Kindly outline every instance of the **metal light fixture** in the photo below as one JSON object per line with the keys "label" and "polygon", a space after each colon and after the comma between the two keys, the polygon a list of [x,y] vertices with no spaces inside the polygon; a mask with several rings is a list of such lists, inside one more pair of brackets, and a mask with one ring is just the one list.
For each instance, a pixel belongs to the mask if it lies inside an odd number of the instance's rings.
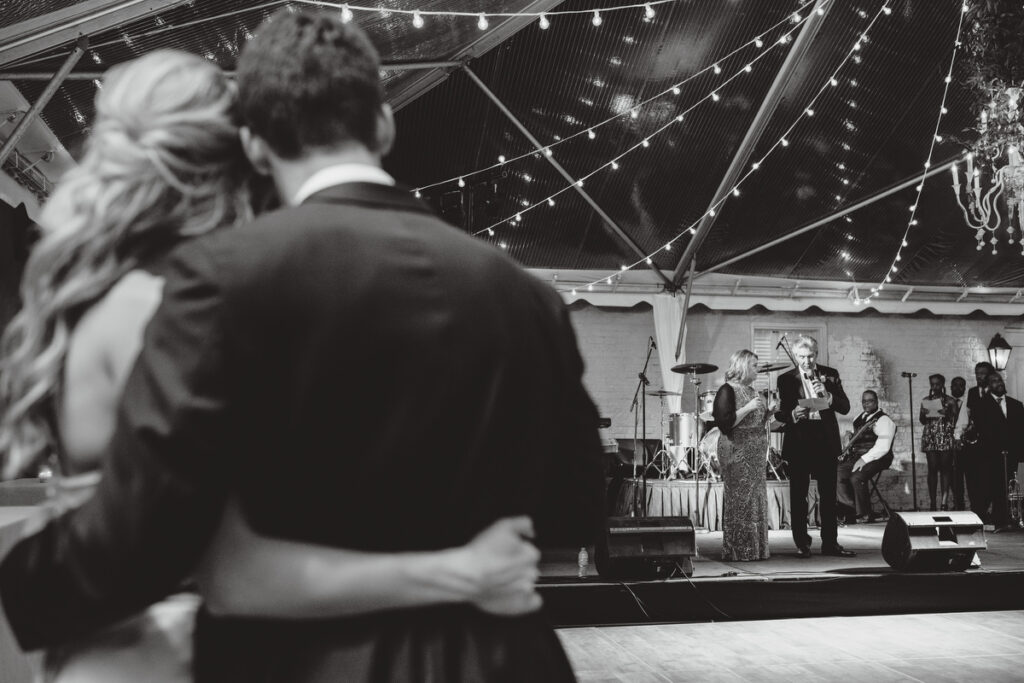
{"label": "metal light fixture", "polygon": [[1008,343],[998,332],[992,339],[988,347],[988,351],[989,359],[996,371],[1002,372],[1006,368],[1012,348]]}

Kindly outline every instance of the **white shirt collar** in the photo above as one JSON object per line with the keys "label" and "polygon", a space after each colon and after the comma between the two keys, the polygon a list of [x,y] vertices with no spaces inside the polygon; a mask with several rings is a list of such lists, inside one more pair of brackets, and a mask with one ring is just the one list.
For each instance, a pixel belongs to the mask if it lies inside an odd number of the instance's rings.
{"label": "white shirt collar", "polygon": [[295,206],[299,205],[311,196],[325,189],[342,184],[360,182],[392,186],[396,184],[395,179],[379,167],[362,163],[346,163],[327,167],[316,172],[305,181],[299,189],[291,203]]}

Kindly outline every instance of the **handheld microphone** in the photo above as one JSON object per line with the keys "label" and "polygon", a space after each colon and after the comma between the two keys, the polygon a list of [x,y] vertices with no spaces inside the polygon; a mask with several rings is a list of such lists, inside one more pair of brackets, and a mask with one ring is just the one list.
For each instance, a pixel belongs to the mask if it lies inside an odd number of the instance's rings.
{"label": "handheld microphone", "polygon": [[[816,367],[814,369],[808,370],[803,371],[803,375],[809,382],[813,382],[815,380],[820,380],[820,376]],[[820,390],[816,392],[817,398],[825,398],[826,394],[824,390]]]}

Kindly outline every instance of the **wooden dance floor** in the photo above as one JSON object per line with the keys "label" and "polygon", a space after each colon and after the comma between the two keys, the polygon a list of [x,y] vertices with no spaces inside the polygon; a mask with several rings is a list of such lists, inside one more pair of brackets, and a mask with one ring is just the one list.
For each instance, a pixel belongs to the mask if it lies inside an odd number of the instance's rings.
{"label": "wooden dance floor", "polygon": [[865,683],[896,682],[958,683],[962,681],[985,681],[999,683],[1024,680],[1024,611],[981,612],[797,619],[736,622],[559,629],[559,634],[581,683],[758,682],[828,682]]}

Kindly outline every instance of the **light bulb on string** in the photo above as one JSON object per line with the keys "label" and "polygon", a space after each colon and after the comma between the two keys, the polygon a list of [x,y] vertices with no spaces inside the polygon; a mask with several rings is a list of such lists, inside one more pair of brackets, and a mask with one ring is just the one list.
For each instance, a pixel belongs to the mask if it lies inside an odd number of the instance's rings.
{"label": "light bulb on string", "polygon": [[477,25],[480,31],[487,30],[488,26],[489,28],[489,23],[487,19],[485,14],[480,14]]}
{"label": "light bulb on string", "polygon": [[721,99],[720,95],[716,92],[712,92],[711,96],[713,101],[717,102]]}
{"label": "light bulb on string", "polygon": [[413,11],[412,24],[417,29],[424,27],[424,21],[419,11]]}
{"label": "light bulb on string", "polygon": [[786,147],[788,147],[790,143],[789,142],[786,138],[782,138],[780,141],[781,146]]}
{"label": "light bulb on string", "polygon": [[603,22],[603,21],[598,10],[594,10],[593,14],[592,23],[595,27],[599,27]]}
{"label": "light bulb on string", "polygon": [[664,249],[666,251],[671,251],[672,249],[672,243],[670,242],[665,244]]}
{"label": "light bulb on string", "polygon": [[353,13],[347,4],[343,4],[341,11],[341,19],[343,23],[347,23],[351,22],[353,18]]}
{"label": "light bulb on string", "polygon": [[646,139],[646,138],[641,142],[642,146],[646,148],[650,146],[650,144],[649,139]]}
{"label": "light bulb on string", "polygon": [[466,184],[463,178],[461,176],[458,180],[458,187],[463,188],[467,185]]}
{"label": "light bulb on string", "polygon": [[617,161],[612,161],[610,165],[613,171],[614,170],[618,170],[620,166],[619,165]]}
{"label": "light bulb on string", "polygon": [[909,245],[908,241],[905,238],[902,242],[902,246],[904,247],[908,247]]}
{"label": "light bulb on string", "polygon": [[634,108],[634,109],[630,110],[630,117],[634,120],[638,118],[638,110]]}
{"label": "light bulb on string", "polygon": [[760,38],[756,38],[754,42],[755,46],[758,48],[762,48],[764,44],[762,39]]}
{"label": "light bulb on string", "polygon": [[738,188],[734,188],[732,192],[733,196],[738,197],[740,196],[740,191]]}
{"label": "light bulb on string", "polygon": [[592,140],[596,138],[596,134],[593,129],[588,129],[588,133],[587,131],[588,138]]}
{"label": "light bulb on string", "polygon": [[417,189],[414,193],[414,196],[417,198],[421,198],[422,196],[420,191],[418,190]]}
{"label": "light bulb on string", "polygon": [[713,70],[716,75],[721,74],[722,70],[720,66],[716,63],[713,67]]}
{"label": "light bulb on string", "polygon": [[503,155],[499,155],[498,160],[500,164],[504,164],[506,161],[506,157]]}
{"label": "light bulb on string", "polygon": [[546,16],[546,15],[542,13],[539,18],[539,25],[540,29],[545,30],[550,27],[550,22]]}
{"label": "light bulb on string", "polygon": [[488,228],[487,231],[489,236],[494,236],[495,234],[494,230],[492,228]]}
{"label": "light bulb on string", "polygon": [[555,202],[552,198],[548,198],[547,201],[548,206],[551,207],[555,206]]}
{"label": "light bulb on string", "polygon": [[752,71],[752,65],[748,63],[749,64],[745,65],[744,70],[746,73],[751,73]]}
{"label": "light bulb on string", "polygon": [[883,6],[882,10],[884,14],[889,15],[891,15],[892,11],[890,7],[886,5],[887,6]]}
{"label": "light bulb on string", "polygon": [[653,264],[651,257],[647,257],[645,260],[645,262],[649,265]]}
{"label": "light bulb on string", "polygon": [[672,91],[673,95],[678,95],[681,93],[681,89],[677,86],[676,86],[672,88]]}
{"label": "light bulb on string", "polygon": [[648,3],[644,5],[645,20],[650,21],[654,19],[655,15],[655,11],[651,5]]}

